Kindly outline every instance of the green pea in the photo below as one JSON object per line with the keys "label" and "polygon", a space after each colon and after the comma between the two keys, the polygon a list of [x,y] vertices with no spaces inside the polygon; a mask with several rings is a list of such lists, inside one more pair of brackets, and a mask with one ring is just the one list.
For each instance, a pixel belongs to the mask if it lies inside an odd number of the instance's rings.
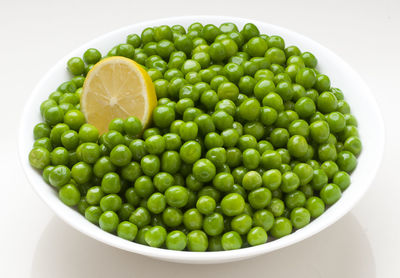
{"label": "green pea", "polygon": [[100,228],[107,232],[112,233],[117,229],[119,223],[119,219],[117,214],[115,212],[111,211],[106,211],[102,213],[99,218],[99,224]]}
{"label": "green pea", "polygon": [[320,194],[320,196],[323,201],[326,205],[331,205],[338,201],[340,199],[341,195],[341,191],[339,186],[335,184],[331,183],[326,185],[321,189]]}
{"label": "green pea", "polygon": [[336,173],[333,178],[333,183],[338,185],[342,191],[346,189],[350,184],[350,175],[347,173],[343,171],[340,171]]}
{"label": "green pea", "polygon": [[240,195],[236,193],[230,193],[223,198],[221,202],[221,207],[224,214],[228,216],[233,216],[238,215],[243,212],[245,203],[243,197]]}
{"label": "green pea", "polygon": [[343,151],[339,152],[337,157],[337,161],[336,161],[339,168],[339,169],[348,173],[352,172],[356,167],[357,165],[357,160],[354,154],[348,151]]}
{"label": "green pea", "polygon": [[261,227],[253,227],[247,234],[247,242],[252,246],[254,246],[266,243],[268,239],[268,236],[265,230]]}
{"label": "green pea", "polygon": [[122,238],[127,240],[132,241],[134,240],[138,232],[138,227],[134,224],[127,221],[120,222],[117,228],[117,235]]}
{"label": "green pea", "polygon": [[214,212],[214,211],[216,207],[216,203],[214,199],[209,196],[202,196],[197,200],[196,205],[196,207],[200,213],[204,214],[205,215],[209,215]]}
{"label": "green pea", "polygon": [[299,229],[309,224],[311,216],[310,212],[305,208],[299,207],[297,208],[295,208],[291,211],[290,216],[291,221],[294,228]]}
{"label": "green pea", "polygon": [[213,179],[213,183],[214,187],[220,191],[225,192],[229,192],[232,190],[234,182],[234,179],[232,175],[228,173],[224,173],[222,172],[215,175],[215,177]]}
{"label": "green pea", "polygon": [[207,250],[208,246],[208,240],[207,236],[203,231],[199,230],[194,230],[187,234],[187,247],[189,251],[202,252]]}
{"label": "green pea", "polygon": [[176,230],[171,232],[167,235],[166,242],[166,247],[171,250],[174,250],[181,251],[185,249],[187,243],[187,239],[186,235],[182,232],[178,230]]}
{"label": "green pea", "polygon": [[358,156],[361,152],[362,148],[362,144],[360,140],[357,136],[351,136],[347,138],[344,143],[344,150],[347,151],[351,152],[353,155]]}

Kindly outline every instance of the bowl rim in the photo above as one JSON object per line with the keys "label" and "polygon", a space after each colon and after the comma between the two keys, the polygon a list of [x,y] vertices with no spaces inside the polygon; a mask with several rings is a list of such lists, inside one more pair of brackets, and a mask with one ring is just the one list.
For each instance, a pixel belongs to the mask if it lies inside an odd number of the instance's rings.
{"label": "bowl rim", "polygon": [[[37,84],[25,104],[20,122],[18,144],[20,162],[27,178],[37,195],[65,222],[82,233],[108,245],[128,251],[163,260],[187,263],[220,263],[248,258],[267,253],[299,242],[316,234],[334,223],[350,211],[366,192],[372,183],[382,160],[385,140],[384,123],[377,102],[366,84],[357,72],[350,67],[342,58],[321,44],[301,34],[283,27],[260,21],[238,17],[197,15],[183,16],[169,17],[145,21],[126,26],[104,34],[93,39],[73,50],[58,61],[41,79]],[[72,213],[78,213],[60,202],[56,203],[48,198],[48,193],[43,190],[43,185],[50,187],[47,183],[38,184],[33,176],[34,171],[29,164],[25,150],[27,129],[32,130],[32,126],[27,126],[26,121],[30,116],[29,108],[46,80],[61,66],[65,67],[65,61],[101,41],[115,34],[127,32],[133,28],[143,29],[147,27],[165,24],[174,25],[188,20],[192,22],[232,22],[243,25],[249,21],[259,27],[261,26],[278,31],[277,34],[288,34],[296,39],[323,51],[335,59],[346,72],[350,72],[365,89],[365,96],[375,113],[379,145],[377,147],[378,156],[374,162],[375,167],[367,173],[369,180],[363,189],[349,202],[341,204],[340,208],[326,210],[324,215],[329,214],[330,220],[314,226],[306,232],[301,229],[281,239],[269,242],[265,244],[237,250],[218,252],[199,252],[177,251],[155,248],[127,241],[116,236],[103,231],[85,219],[83,219],[88,225],[77,225],[72,219]],[[312,221],[317,222],[319,218]]]}

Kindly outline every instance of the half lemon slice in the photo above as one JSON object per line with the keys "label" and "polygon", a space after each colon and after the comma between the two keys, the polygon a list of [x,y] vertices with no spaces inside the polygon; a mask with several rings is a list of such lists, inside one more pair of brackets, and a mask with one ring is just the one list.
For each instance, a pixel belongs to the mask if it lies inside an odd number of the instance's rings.
{"label": "half lemon slice", "polygon": [[88,73],[84,83],[81,98],[81,109],[86,118],[87,122],[98,128],[100,135],[108,131],[108,124],[115,118],[120,118],[124,119],[130,116],[135,116],[140,119],[144,127],[148,126],[151,120],[151,115],[154,108],[157,104],[157,99],[153,83],[147,72],[137,63],[127,58],[118,56],[102,59]]}

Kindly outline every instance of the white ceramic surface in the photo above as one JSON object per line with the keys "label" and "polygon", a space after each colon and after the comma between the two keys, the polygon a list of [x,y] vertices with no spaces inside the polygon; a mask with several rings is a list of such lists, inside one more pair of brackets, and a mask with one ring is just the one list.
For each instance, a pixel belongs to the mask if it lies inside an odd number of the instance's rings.
{"label": "white ceramic surface", "polygon": [[[19,142],[19,152],[22,165],[28,179],[37,193],[48,206],[64,221],[81,232],[106,244],[132,252],[168,261],[197,264],[214,263],[221,263],[249,258],[276,250],[296,243],[317,233],[335,222],[349,211],[368,189],[376,173],[382,157],[384,145],[384,126],[379,110],[375,101],[367,86],[357,73],[339,57],[326,48],[314,41],[297,33],[284,28],[262,22],[233,17],[205,16],[190,16],[168,18],[145,22],[116,30],[91,41],[72,52],[58,62],[42,79],[35,88],[26,104],[20,125]],[[103,231],[89,222],[76,211],[64,205],[59,199],[55,191],[43,181],[41,175],[29,166],[28,155],[33,143],[32,129],[34,125],[40,121],[39,106],[60,83],[67,80],[71,77],[65,67],[67,60],[74,56],[81,56],[87,48],[94,47],[100,50],[104,54],[116,44],[124,42],[127,35],[131,33],[140,33],[145,28],[149,26],[181,24],[186,27],[197,21],[204,24],[211,23],[218,25],[224,22],[235,22],[240,29],[245,23],[250,22],[255,23],[262,33],[280,35],[285,39],[286,45],[296,45],[303,51],[310,51],[319,59],[318,69],[329,76],[333,86],[341,88],[345,94],[345,98],[351,106],[352,112],[358,119],[360,135],[363,143],[363,151],[359,158],[357,168],[352,175],[352,184],[343,194],[342,198],[322,215],[307,226],[286,237],[259,246],[232,251],[200,253],[175,251],[153,248],[124,240]]]}

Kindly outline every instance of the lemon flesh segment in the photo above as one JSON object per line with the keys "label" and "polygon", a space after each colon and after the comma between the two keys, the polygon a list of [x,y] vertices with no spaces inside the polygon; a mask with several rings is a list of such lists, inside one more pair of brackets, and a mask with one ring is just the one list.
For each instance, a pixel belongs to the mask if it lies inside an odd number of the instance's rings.
{"label": "lemon flesh segment", "polygon": [[98,128],[100,134],[106,133],[109,123],[116,117],[124,119],[130,116],[135,116],[141,120],[142,124],[146,127],[150,123],[152,112],[157,103],[156,93],[151,78],[143,68],[135,62],[127,58],[118,56],[114,56],[102,60],[93,67],[88,73],[83,86],[83,91],[81,97],[81,109],[86,118],[87,122]]}

